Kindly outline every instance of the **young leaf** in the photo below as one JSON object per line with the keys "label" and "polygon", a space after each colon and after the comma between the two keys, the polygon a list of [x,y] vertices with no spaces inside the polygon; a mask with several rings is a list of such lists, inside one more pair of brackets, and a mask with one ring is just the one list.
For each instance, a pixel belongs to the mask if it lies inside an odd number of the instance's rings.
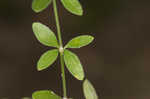
{"label": "young leaf", "polygon": [[33,0],[32,5],[32,9],[37,13],[38,13],[42,11],[47,8],[52,1],[53,0]]}
{"label": "young leaf", "polygon": [[81,16],[82,14],[83,16],[83,10],[81,5],[79,1],[77,0],[61,0],[62,3],[67,10],[73,14]]}
{"label": "young leaf", "polygon": [[52,50],[50,50],[44,53],[40,58],[37,64],[37,68],[39,72],[40,71],[43,70],[47,68],[52,64],[54,63],[58,56],[58,50],[56,49]]}
{"label": "young leaf", "polygon": [[94,37],[87,35],[81,35],[83,36],[79,36],[74,38],[68,42],[68,44],[64,47],[67,48],[79,48],[87,45],[93,41],[94,39]]}
{"label": "young leaf", "polygon": [[75,54],[68,50],[65,50],[64,53],[64,59],[66,66],[72,75],[79,80],[83,80],[84,78],[84,72],[81,64],[79,59]]}
{"label": "young leaf", "polygon": [[94,88],[90,82],[86,79],[83,84],[83,87],[84,95],[86,99],[98,99],[98,97]]}
{"label": "young leaf", "polygon": [[35,99],[60,99],[62,98],[58,96],[53,92],[49,90],[44,90],[40,91],[37,91],[32,94],[32,98]]}
{"label": "young leaf", "polygon": [[41,43],[47,46],[58,47],[59,46],[55,35],[48,27],[38,22],[35,22],[35,24],[34,22],[32,26],[33,30],[33,31],[36,37],[39,41]]}

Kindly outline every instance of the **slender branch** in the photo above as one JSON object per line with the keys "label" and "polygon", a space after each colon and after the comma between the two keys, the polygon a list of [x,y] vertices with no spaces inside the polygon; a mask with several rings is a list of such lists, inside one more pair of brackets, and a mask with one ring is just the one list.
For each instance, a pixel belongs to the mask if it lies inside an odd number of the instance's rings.
{"label": "slender branch", "polygon": [[62,41],[61,35],[60,26],[58,15],[57,7],[56,0],[53,0],[53,5],[55,17],[57,29],[58,37],[60,46],[62,47],[63,46]]}
{"label": "slender branch", "polygon": [[60,46],[59,51],[60,49],[60,59],[61,67],[62,77],[63,91],[63,95],[64,99],[67,99],[67,95],[66,86],[65,71],[64,65],[63,52],[63,45],[61,35],[60,27],[58,15],[57,7],[56,0],[53,0],[53,5],[55,17],[57,29],[58,37]]}
{"label": "slender branch", "polygon": [[61,74],[63,83],[63,88],[64,98],[67,98],[66,83],[65,74],[64,64],[63,53],[60,53],[60,58],[61,64],[61,68],[62,76]]}

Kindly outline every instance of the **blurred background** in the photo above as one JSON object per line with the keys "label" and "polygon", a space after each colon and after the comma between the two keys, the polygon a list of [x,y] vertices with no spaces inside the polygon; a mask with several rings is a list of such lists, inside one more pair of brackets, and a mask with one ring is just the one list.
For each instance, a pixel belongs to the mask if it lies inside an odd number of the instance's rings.
{"label": "blurred background", "polygon": [[[65,44],[72,38],[79,35],[84,34],[90,34],[95,37],[95,41],[88,46],[80,49],[72,50],[79,56],[82,63],[84,67],[87,77],[92,83],[95,87],[100,98],[101,99],[150,99],[150,66],[149,68],[150,60],[150,44],[149,36],[150,28],[150,1],[144,0],[141,1],[137,0],[80,0],[83,6],[84,10],[84,15],[81,17],[75,16],[67,12],[62,6],[60,2],[58,2],[59,8],[59,12],[63,39]],[[32,31],[32,22],[39,21],[48,26],[56,33],[55,23],[52,6],[50,7],[42,12],[43,13],[36,14],[32,11],[31,6],[32,0],[0,0],[0,98],[6,97],[9,99],[20,99],[20,97],[26,96],[30,97],[33,91],[37,90],[46,89],[50,89],[57,93],[57,94],[62,95],[61,86],[60,68],[59,61],[55,62],[49,69],[39,72],[37,72],[36,67],[36,63],[41,55],[50,48],[44,46],[37,41]],[[82,82],[77,80],[71,76],[67,70],[66,71],[68,95],[76,99],[84,99],[82,89]]]}

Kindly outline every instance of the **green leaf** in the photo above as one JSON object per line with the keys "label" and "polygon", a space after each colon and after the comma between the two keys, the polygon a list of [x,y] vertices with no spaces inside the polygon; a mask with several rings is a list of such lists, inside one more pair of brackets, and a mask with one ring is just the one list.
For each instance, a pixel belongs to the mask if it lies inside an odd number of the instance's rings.
{"label": "green leaf", "polygon": [[89,81],[86,79],[83,84],[83,89],[85,98],[88,99],[98,99],[98,97],[95,90],[93,86],[90,82],[91,81]]}
{"label": "green leaf", "polygon": [[61,0],[62,3],[67,10],[73,14],[81,16],[82,14],[83,16],[83,10],[81,5],[79,1],[77,0]]}
{"label": "green leaf", "polygon": [[64,47],[67,48],[79,48],[87,45],[93,41],[94,39],[95,38],[89,35],[81,35],[83,36],[79,36],[74,38],[68,42],[68,44]]}
{"label": "green leaf", "polygon": [[58,96],[53,92],[49,90],[44,90],[40,91],[37,91],[32,94],[32,98],[35,99],[60,99],[62,98]]}
{"label": "green leaf", "polygon": [[23,97],[20,99],[32,99],[29,97]]}
{"label": "green leaf", "polygon": [[52,64],[54,63],[58,56],[58,50],[56,49],[52,50],[50,50],[44,53],[40,58],[37,64],[37,68],[39,72],[40,71],[43,70],[47,68]]}
{"label": "green leaf", "polygon": [[79,59],[75,54],[68,50],[65,50],[64,53],[64,59],[66,66],[72,75],[79,80],[83,80],[84,78],[84,72],[81,64]]}
{"label": "green leaf", "polygon": [[36,37],[39,41],[41,43],[47,46],[58,47],[59,46],[55,35],[48,27],[38,22],[35,22],[35,24],[34,22],[32,26],[33,30],[33,31]]}
{"label": "green leaf", "polygon": [[37,13],[38,13],[42,11],[47,8],[52,1],[53,0],[33,0],[32,5],[32,9]]}

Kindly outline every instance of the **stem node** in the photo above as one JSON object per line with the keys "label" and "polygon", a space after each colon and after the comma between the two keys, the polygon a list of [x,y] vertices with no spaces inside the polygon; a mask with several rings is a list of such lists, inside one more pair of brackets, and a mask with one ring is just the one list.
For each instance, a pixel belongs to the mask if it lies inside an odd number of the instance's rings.
{"label": "stem node", "polygon": [[59,48],[59,52],[62,53],[64,52],[64,48],[62,46]]}

